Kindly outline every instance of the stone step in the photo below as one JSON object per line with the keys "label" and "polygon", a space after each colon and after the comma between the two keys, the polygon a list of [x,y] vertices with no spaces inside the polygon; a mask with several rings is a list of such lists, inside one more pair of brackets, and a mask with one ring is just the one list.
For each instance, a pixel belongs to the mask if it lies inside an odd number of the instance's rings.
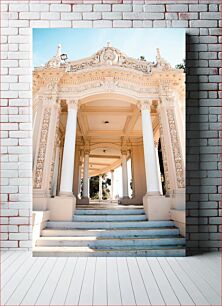
{"label": "stone step", "polygon": [[131,221],[143,221],[147,220],[147,218],[145,214],[143,215],[75,215],[74,214],[73,221],[84,222],[99,222],[104,221],[109,222],[113,222],[120,221],[118,222]]}
{"label": "stone step", "polygon": [[48,247],[51,246],[56,247],[67,246],[78,247],[87,246],[91,248],[100,249],[109,249],[124,248],[128,247],[133,248],[152,246],[181,245],[185,245],[185,238],[168,236],[168,237],[143,238],[99,238],[90,236],[92,237],[89,237],[48,237],[42,237],[37,240],[36,246],[44,246]]}
{"label": "stone step", "polygon": [[129,249],[107,250],[109,249],[103,250],[98,250],[92,249],[88,247],[37,247],[33,248],[33,256],[36,257],[40,256],[43,257],[84,257],[125,257],[157,257],[174,256],[179,257],[187,255],[184,247],[178,246],[171,246],[173,247],[167,246],[161,247],[157,247],[147,248],[133,249]]}
{"label": "stone step", "polygon": [[175,236],[179,235],[179,229],[178,229],[174,227],[164,227],[160,228],[148,228],[130,229],[124,230],[126,229],[109,229],[104,231],[103,229],[92,230],[70,229],[51,229],[45,228],[47,229],[42,230],[42,236],[45,237],[99,237],[104,238],[106,237],[111,238],[140,237],[144,237],[165,236],[169,235],[171,236]]}
{"label": "stone step", "polygon": [[114,209],[116,210],[110,209],[76,209],[75,214],[76,215],[134,215],[141,214],[141,215],[145,214],[145,213],[144,209]]}
{"label": "stone step", "polygon": [[46,227],[48,228],[79,229],[114,229],[123,228],[127,229],[140,228],[166,227],[170,227],[174,226],[174,222],[172,221],[136,221],[138,222],[133,221],[113,222],[102,222],[104,221],[96,222],[77,222],[53,221],[49,221],[46,223]]}

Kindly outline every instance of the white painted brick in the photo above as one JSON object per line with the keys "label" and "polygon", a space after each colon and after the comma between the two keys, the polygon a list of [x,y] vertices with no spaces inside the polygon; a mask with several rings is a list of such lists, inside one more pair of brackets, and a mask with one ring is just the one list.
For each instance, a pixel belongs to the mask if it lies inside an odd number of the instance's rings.
{"label": "white painted brick", "polygon": [[143,10],[143,5],[139,4],[134,4],[133,7],[133,11],[138,12],[142,12]]}
{"label": "white painted brick", "polygon": [[160,19],[164,19],[164,14],[162,13],[148,13],[132,12],[123,12],[123,19],[154,19],[152,20]]}
{"label": "white painted brick", "polygon": [[2,60],[1,63],[2,67],[18,67],[18,61],[16,60]]}
{"label": "white painted brick", "polygon": [[94,20],[101,19],[102,17],[102,13],[100,12],[89,12],[87,13],[83,13],[83,19],[86,20]]}
{"label": "white painted brick", "polygon": [[[3,224],[8,224],[9,222],[9,218],[5,217],[0,217],[0,222],[1,226]],[[1,195],[1,200],[4,201],[2,200],[6,197],[7,199],[7,195]]]}
{"label": "white painted brick", "polygon": [[[1,145],[6,146],[14,146],[18,145],[18,139],[12,139],[8,138],[10,139],[2,139],[1,144]],[[3,169],[5,168],[3,167],[2,167]],[[12,168],[15,169],[17,168]]]}
{"label": "white painted brick", "polygon": [[211,28],[213,27],[217,27],[217,20],[192,20],[190,21],[189,22],[190,26],[193,27],[201,27],[199,28],[203,27],[203,28],[207,27]]}
{"label": "white painted brick", "polygon": [[133,20],[133,27],[138,28],[136,27],[140,28],[143,27],[143,21],[141,20]]}
{"label": "white painted brick", "polygon": [[[18,210],[6,209],[1,209],[1,216],[5,217],[18,216]],[[15,189],[16,191],[16,188],[18,188],[17,186],[9,187],[4,186],[2,187],[4,191],[5,190],[6,192],[2,192],[5,193],[7,193],[7,191],[8,190],[10,190],[11,187],[13,189],[11,189],[13,193]],[[9,194],[10,191],[9,191],[8,191]]]}
{"label": "white painted brick", "polygon": [[8,131],[12,130],[11,131],[13,130],[15,130],[13,131],[18,130],[18,123],[5,123],[1,125],[1,130],[5,131],[3,130],[10,130]]}
{"label": "white painted brick", "polygon": [[18,108],[16,107],[11,107],[9,108],[8,106],[9,114],[18,114]]}
{"label": "white painted brick", "polygon": [[67,28],[71,27],[71,21],[50,21],[50,27],[57,28],[55,27],[60,28],[64,28],[68,27]]}
{"label": "white painted brick", "polygon": [[110,19],[108,20],[122,19],[123,17],[121,12],[104,12],[106,13],[102,13],[102,19]]}
{"label": "white painted brick", "polygon": [[111,11],[111,5],[109,4],[94,4],[93,9],[93,11],[98,12],[96,11],[101,12],[107,12]]}
{"label": "white painted brick", "polygon": [[18,92],[12,91],[8,91],[10,90],[6,91],[2,91],[1,93],[1,97],[4,98],[18,98]]}
{"label": "white painted brick", "polygon": [[1,244],[1,248],[12,248],[10,247],[17,248],[18,246],[18,241],[1,241],[0,246]]}
{"label": "white painted brick", "polygon": [[20,3],[22,4],[9,4],[9,11],[17,11],[15,12],[27,11],[29,10],[29,6],[28,4],[24,4]]}
{"label": "white painted brick", "polygon": [[40,19],[40,13],[38,12],[22,12],[20,13],[19,14],[19,19],[29,19],[27,20],[32,19]]}
{"label": "white painted brick", "polygon": [[18,162],[18,156],[16,155],[8,155],[9,159],[9,161],[16,162]]}
{"label": "white painted brick", "polygon": [[5,82],[14,83],[18,81],[18,76],[13,76],[9,75],[11,76],[3,76],[2,78],[2,82]]}
{"label": "white painted brick", "polygon": [[14,43],[16,44],[12,43],[8,45],[9,49],[9,51],[18,51],[18,44]]}
{"label": "white painted brick", "polygon": [[28,131],[32,130],[32,124],[30,123],[20,123],[19,125],[19,129],[22,130],[30,130]]}
{"label": "white painted brick", "polygon": [[221,16],[221,13],[219,12],[201,12],[200,15],[200,19],[205,19],[207,20],[212,19],[216,20],[216,19],[220,20]]}
{"label": "white painted brick", "polygon": [[[1,189],[1,193],[17,193],[18,191],[18,186],[2,186]],[[17,216],[18,214],[16,210],[16,212],[11,209],[8,209],[8,211],[3,211],[3,213],[1,209],[2,216]]]}
{"label": "white painted brick", "polygon": [[[8,27],[9,25],[9,21],[7,20],[3,20],[2,18],[1,23],[1,27]],[[1,36],[1,41],[3,44],[3,39]]]}
{"label": "white painted brick", "polygon": [[186,20],[172,20],[172,25],[173,27],[177,27],[181,28],[179,27],[183,28],[184,26],[184,28],[188,27],[188,21]]}
{"label": "white painted brick", "polygon": [[92,28],[93,23],[91,22],[93,21],[88,20],[86,21],[74,21],[72,22],[72,26],[75,28]]}
{"label": "white painted brick", "polygon": [[25,241],[19,241],[19,247],[22,248],[32,248],[32,241],[27,241],[29,240]]}
{"label": "white painted brick", "polygon": [[80,12],[90,12],[94,9],[93,8],[92,4],[77,4],[73,6],[73,11]]}
{"label": "white painted brick", "polygon": [[81,20],[82,18],[82,14],[77,12],[73,12],[71,13],[61,13],[61,20]]}
{"label": "white painted brick", "polygon": [[112,11],[127,12],[132,11],[132,5],[130,4],[113,4],[112,7]]}
{"label": "white painted brick", "polygon": [[30,101],[27,99],[18,99],[14,100],[10,100],[9,103],[10,106],[28,106],[30,105]]}
{"label": "white painted brick", "polygon": [[10,178],[14,177],[18,177],[18,171],[14,170],[2,170],[1,173],[1,177],[6,177]]}
{"label": "white painted brick", "polygon": [[41,19],[52,20],[59,20],[60,18],[60,13],[56,12],[43,12],[45,13],[41,13]]}
{"label": "white painted brick", "polygon": [[8,52],[8,58],[11,59],[29,59],[31,55],[30,56],[30,52],[20,51],[18,52]]}
{"label": "white painted brick", "polygon": [[26,115],[9,115],[9,122],[30,122],[30,116]]}
{"label": "white painted brick", "polygon": [[[30,210],[26,209],[27,210],[21,210],[20,208],[19,212],[19,216],[24,217],[29,217],[30,215]],[[31,191],[27,189],[27,192],[29,192]]]}
{"label": "white painted brick", "polygon": [[12,240],[28,240],[28,234],[26,233],[10,233],[9,235],[9,239]]}
{"label": "white painted brick", "polygon": [[14,20],[18,19],[18,15],[19,16],[17,12],[9,12],[5,13],[1,13],[3,14],[1,16],[3,20],[8,20],[13,19]]}
{"label": "white painted brick", "polygon": [[122,28],[127,27],[132,27],[132,21],[128,20],[114,20],[113,23],[113,27],[118,27],[116,28],[120,27],[118,28],[124,27]]}
{"label": "white painted brick", "polygon": [[[31,170],[32,168],[32,164],[31,166],[30,162],[19,162],[18,165],[19,170]],[[26,141],[24,140],[28,141],[30,139],[21,139],[21,141]],[[30,146],[32,145],[30,144],[29,144]]]}
{"label": "white painted brick", "polygon": [[173,4],[169,5],[166,5],[166,8],[167,12],[187,12],[188,10],[188,5],[182,4]]}
{"label": "white painted brick", "polygon": [[112,21],[110,20],[96,20],[94,21],[93,22],[93,27],[98,28],[104,28],[102,27],[107,28],[111,28],[112,26]]}
{"label": "white painted brick", "polygon": [[32,21],[31,19],[30,23],[30,27],[35,28],[48,28],[50,24],[49,21],[45,20],[36,20]]}
{"label": "white painted brick", "polygon": [[25,226],[21,225],[23,226],[19,226],[19,232],[28,233],[32,232],[32,230],[31,226]]}
{"label": "white painted brick", "polygon": [[9,74],[16,75],[30,75],[31,73],[31,68],[10,68],[9,70]]}
{"label": "white painted brick", "polygon": [[31,132],[29,131],[11,131],[9,132],[10,138],[26,138],[31,137]]}
{"label": "white painted brick", "polygon": [[71,11],[71,5],[65,4],[51,4],[50,7],[50,11],[51,11],[63,12],[68,11],[66,12]]}
{"label": "white painted brick", "polygon": [[164,5],[153,5],[147,4],[149,5],[144,5],[143,9],[145,13],[146,12],[159,12],[157,13],[161,12],[165,12],[165,8]]}
{"label": "white painted brick", "polygon": [[30,11],[32,11],[37,12],[35,11],[41,12],[45,12],[49,11],[49,4],[45,4],[41,3],[41,4],[32,3],[28,6],[30,7]]}
{"label": "white painted brick", "polygon": [[10,85],[10,89],[13,90],[29,90],[30,88],[30,87],[29,83],[11,83]]}
{"label": "white painted brick", "polygon": [[8,11],[8,4],[2,3],[1,6],[1,11],[4,12]]}
{"label": "white painted brick", "polygon": [[22,35],[19,35],[15,36],[9,36],[9,42],[8,40],[9,45],[10,43],[15,44],[20,44],[25,43],[27,42],[25,37]]}
{"label": "white painted brick", "polygon": [[201,12],[202,11],[207,11],[207,4],[189,4],[189,11]]}
{"label": "white painted brick", "polygon": [[21,153],[23,154],[27,153],[31,153],[31,149],[30,146],[24,147],[26,146],[21,147],[17,146],[12,147],[14,146],[10,147],[8,147],[8,152],[12,154],[17,154]]}
{"label": "white painted brick", "polygon": [[17,35],[18,33],[18,28],[16,27],[14,28],[2,28],[1,31],[1,35]]}
{"label": "white painted brick", "polygon": [[29,27],[29,21],[27,20],[9,20],[9,27],[27,27],[25,28]]}

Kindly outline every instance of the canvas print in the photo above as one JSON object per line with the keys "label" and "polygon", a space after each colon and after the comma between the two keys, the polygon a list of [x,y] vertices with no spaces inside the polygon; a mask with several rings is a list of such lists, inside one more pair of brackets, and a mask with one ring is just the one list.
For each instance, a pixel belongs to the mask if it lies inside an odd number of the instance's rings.
{"label": "canvas print", "polygon": [[185,31],[181,29],[33,29],[33,256],[184,256],[186,251],[185,238],[185,127]]}

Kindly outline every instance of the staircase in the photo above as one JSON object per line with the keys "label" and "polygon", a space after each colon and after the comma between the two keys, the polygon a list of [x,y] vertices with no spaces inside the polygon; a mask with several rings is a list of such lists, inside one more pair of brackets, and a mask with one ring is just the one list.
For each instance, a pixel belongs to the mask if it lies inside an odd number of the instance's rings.
{"label": "staircase", "polygon": [[41,237],[37,240],[35,248],[33,250],[33,256],[91,256],[122,256],[126,257],[133,256],[185,256],[185,239],[179,235],[179,231],[175,226],[173,221],[148,221],[142,206],[126,206],[103,204],[96,204],[82,205],[77,208],[72,222],[67,222],[51,221],[47,222],[46,227],[42,232]]}

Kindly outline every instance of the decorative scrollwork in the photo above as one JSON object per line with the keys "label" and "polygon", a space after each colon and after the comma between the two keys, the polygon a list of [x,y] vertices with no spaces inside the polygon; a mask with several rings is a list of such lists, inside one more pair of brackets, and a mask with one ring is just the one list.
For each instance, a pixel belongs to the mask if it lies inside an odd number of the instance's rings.
{"label": "decorative scrollwork", "polygon": [[185,182],[184,171],[183,162],[179,140],[177,129],[175,121],[174,111],[172,108],[168,108],[170,109],[167,109],[167,113],[169,128],[170,132],[171,142],[174,158],[176,171],[176,176],[178,188],[185,188]]}
{"label": "decorative scrollwork", "polygon": [[41,189],[43,176],[44,165],[45,161],[45,157],[47,146],[48,133],[50,121],[51,114],[51,110],[50,108],[46,108],[44,111],[42,124],[41,131],[39,148],[37,158],[36,167],[34,176],[34,180],[33,187],[36,189]]}

